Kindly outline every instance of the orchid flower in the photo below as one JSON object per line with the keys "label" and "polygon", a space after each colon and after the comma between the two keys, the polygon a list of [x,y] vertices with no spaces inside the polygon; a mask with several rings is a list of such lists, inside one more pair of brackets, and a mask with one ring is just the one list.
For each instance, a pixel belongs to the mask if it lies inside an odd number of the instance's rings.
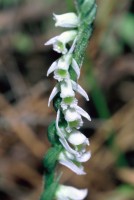
{"label": "orchid flower", "polygon": [[75,72],[77,76],[78,79],[80,75],[80,70],[78,65],[76,61],[73,57],[72,54],[68,53],[64,55],[61,58],[54,62],[52,64],[48,70],[47,72],[47,76],[49,76],[50,73],[54,72],[54,78],[58,80],[58,81],[62,81],[65,78],[69,77],[69,75],[68,70],[70,65],[71,65]]}
{"label": "orchid flower", "polygon": [[68,51],[67,47],[66,49],[66,44],[74,40],[77,35],[77,31],[73,30],[69,30],[71,31],[66,31],[61,34],[58,36],[54,37],[44,44],[47,45],[53,45],[53,50],[59,53],[66,54]]}

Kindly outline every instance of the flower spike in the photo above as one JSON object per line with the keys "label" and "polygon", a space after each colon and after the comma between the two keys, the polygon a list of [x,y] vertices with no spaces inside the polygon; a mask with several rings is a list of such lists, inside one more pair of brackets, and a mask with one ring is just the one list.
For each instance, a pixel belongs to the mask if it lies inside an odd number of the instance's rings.
{"label": "flower spike", "polygon": [[[55,26],[58,27],[69,28],[69,29],[54,37],[47,41],[45,45],[53,45],[53,50],[61,54],[57,60],[52,63],[47,72],[47,77],[53,72],[53,77],[57,82],[50,95],[48,102],[48,106],[50,106],[51,101],[54,100],[53,104],[56,111],[57,112],[56,121],[50,124],[48,130],[48,136],[49,140],[52,144],[52,146],[48,152],[44,160],[44,165],[46,168],[46,178],[45,193],[41,196],[40,200],[53,200],[51,199],[60,200],[84,200],[88,193],[87,189],[77,189],[73,187],[61,185],[58,185],[59,180],[53,172],[56,166],[57,161],[71,170],[78,175],[85,175],[83,163],[89,160],[91,156],[91,152],[86,148],[90,145],[88,138],[84,134],[80,132],[80,128],[83,124],[83,117],[90,121],[92,121],[88,113],[82,108],[78,104],[78,100],[76,97],[76,92],[83,96],[88,102],[89,100],[88,94],[86,92],[77,82],[80,76],[81,62],[83,59],[83,54],[85,50],[87,42],[92,31],[90,25],[92,24],[96,11],[96,7],[95,0],[75,0],[78,7],[78,15],[73,12],[58,15],[53,13],[53,18],[55,21]],[[76,76],[74,78],[71,71],[73,70]]]}

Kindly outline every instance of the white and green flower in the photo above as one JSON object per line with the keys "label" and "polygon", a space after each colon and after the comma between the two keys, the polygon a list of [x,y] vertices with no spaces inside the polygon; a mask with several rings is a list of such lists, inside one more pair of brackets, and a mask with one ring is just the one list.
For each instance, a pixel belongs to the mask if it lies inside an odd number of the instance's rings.
{"label": "white and green flower", "polygon": [[69,51],[68,50],[66,46],[66,44],[72,41],[76,38],[77,34],[77,31],[75,30],[69,30],[71,31],[66,31],[61,34],[58,36],[54,37],[44,44],[47,45],[53,45],[53,50],[59,53],[65,54]]}
{"label": "white and green flower", "polygon": [[[68,86],[69,85],[71,86],[67,88],[70,89],[70,93],[72,93],[72,88],[75,92],[76,91],[80,94],[85,98],[86,98],[87,102],[89,100],[88,96],[84,89],[78,84],[72,80],[68,78],[65,80]],[[60,90],[60,89],[62,86],[62,84],[65,85],[64,82],[65,81],[62,81],[54,87],[51,93],[49,98],[48,105],[50,105],[50,103],[57,94],[59,91],[60,93],[61,92],[61,95],[62,97],[62,93]],[[70,83],[71,80],[71,85]]]}
{"label": "white and green flower", "polygon": [[85,111],[77,105],[74,105],[76,106],[72,108],[68,108],[65,110],[64,111],[65,120],[67,121],[70,128],[74,128],[79,129],[83,124],[82,117],[80,116],[82,116],[90,121],[91,120],[90,117],[86,111]]}
{"label": "white and green flower", "polygon": [[73,129],[69,134],[64,127],[59,127],[60,112],[59,109],[57,113],[56,124],[57,134],[58,134],[60,138],[59,139],[59,140],[63,146],[66,150],[67,151],[76,156],[79,158],[84,154],[85,154],[86,150],[86,146],[89,145],[89,141],[88,140],[81,132],[76,129]]}
{"label": "white and green flower", "polygon": [[58,80],[59,81],[61,81],[66,78],[69,77],[69,72],[68,72],[70,65],[73,68],[77,76],[78,79],[80,75],[80,70],[78,65],[74,58],[73,58],[72,54],[69,53],[64,55],[56,61],[52,63],[52,64],[48,70],[47,72],[47,76],[49,76],[50,73],[54,72],[54,78]]}

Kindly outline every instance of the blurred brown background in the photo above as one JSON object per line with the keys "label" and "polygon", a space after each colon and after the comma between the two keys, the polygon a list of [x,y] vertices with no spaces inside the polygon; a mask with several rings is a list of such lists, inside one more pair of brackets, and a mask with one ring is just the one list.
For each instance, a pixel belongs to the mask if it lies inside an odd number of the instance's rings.
{"label": "blurred brown background", "polygon": [[[55,82],[52,77],[46,78],[46,72],[51,63],[60,56],[57,53],[53,52],[51,47],[46,47],[43,45],[48,39],[63,31],[59,28],[55,28],[52,18],[52,12],[59,14],[70,11],[74,11],[73,0],[0,0],[0,200],[38,200],[42,186],[42,177],[43,173],[42,158],[50,145],[47,139],[46,133],[48,124],[55,118],[55,113],[52,107],[48,108],[47,103],[50,92],[54,86]],[[134,1],[130,0],[98,0],[98,9],[93,36],[88,47],[79,82],[86,90],[90,97],[90,102],[85,102],[84,99],[78,96],[80,104],[90,113],[92,120],[91,124],[86,121],[82,130],[90,140],[90,148],[92,152],[92,158],[85,166],[87,172],[87,176],[77,176],[65,167],[59,166],[64,173],[61,182],[81,188],[89,187],[89,194],[86,200],[134,200],[134,104],[134,58],[133,54],[134,46]]]}

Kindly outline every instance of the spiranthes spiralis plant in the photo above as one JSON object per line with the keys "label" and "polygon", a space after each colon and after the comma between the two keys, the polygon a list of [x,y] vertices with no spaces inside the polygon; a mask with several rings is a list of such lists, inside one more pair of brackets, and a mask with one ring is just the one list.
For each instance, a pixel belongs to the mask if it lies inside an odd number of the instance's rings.
{"label": "spiranthes spiralis plant", "polygon": [[53,50],[59,53],[60,57],[48,68],[47,75],[48,77],[52,72],[56,83],[50,95],[48,102],[48,107],[53,99],[54,108],[57,114],[56,116],[56,120],[49,125],[48,130],[48,138],[52,146],[51,147],[46,154],[43,160],[45,170],[43,191],[41,195],[40,200],[83,200],[87,196],[88,190],[86,189],[77,189],[73,187],[69,186],[62,185],[59,183],[60,181],[61,174],[57,174],[56,169],[57,162],[67,167],[71,170],[78,175],[84,175],[86,174],[84,170],[83,163],[89,160],[91,156],[91,152],[86,150],[86,146],[89,145],[89,141],[84,134],[80,132],[80,128],[83,124],[83,117],[90,121],[91,120],[89,114],[78,105],[78,101],[76,97],[76,92],[80,94],[88,101],[89,99],[87,94],[83,88],[78,84],[78,80],[80,76],[80,70],[82,65],[86,47],[91,36],[93,28],[93,23],[95,18],[97,6],[95,0],[76,0],[75,2],[77,13],[71,12],[59,15],[53,14],[53,19],[54,17],[56,27],[64,27],[66,30],[59,35],[54,37],[44,44],[53,46]]}

